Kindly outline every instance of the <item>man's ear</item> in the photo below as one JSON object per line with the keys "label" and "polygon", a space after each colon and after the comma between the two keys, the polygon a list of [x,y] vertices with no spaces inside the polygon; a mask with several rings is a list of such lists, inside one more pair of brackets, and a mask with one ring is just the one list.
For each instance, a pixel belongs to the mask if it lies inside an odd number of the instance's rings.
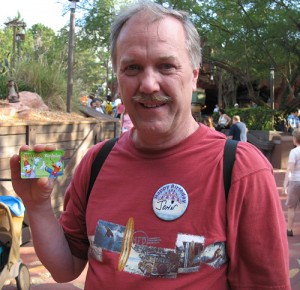
{"label": "man's ear", "polygon": [[196,90],[197,88],[197,84],[199,73],[199,68],[195,69],[193,71],[193,90]]}

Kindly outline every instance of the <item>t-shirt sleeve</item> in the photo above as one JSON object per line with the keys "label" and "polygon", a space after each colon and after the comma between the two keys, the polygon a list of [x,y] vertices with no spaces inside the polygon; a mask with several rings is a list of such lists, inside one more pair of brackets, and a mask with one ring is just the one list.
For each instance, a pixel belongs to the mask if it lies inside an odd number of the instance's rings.
{"label": "t-shirt sleeve", "polygon": [[289,155],[288,162],[289,163],[296,163],[296,154],[294,153],[297,153],[293,150],[291,150]]}
{"label": "t-shirt sleeve", "polygon": [[227,239],[227,250],[229,259],[228,280],[232,289],[290,289],[289,278],[289,267],[288,246],[286,234],[286,224],[279,195],[277,190],[272,168],[264,156],[255,147],[242,141],[243,144],[239,143],[236,159],[233,171],[233,178],[231,187],[228,198],[227,211],[228,220]]}

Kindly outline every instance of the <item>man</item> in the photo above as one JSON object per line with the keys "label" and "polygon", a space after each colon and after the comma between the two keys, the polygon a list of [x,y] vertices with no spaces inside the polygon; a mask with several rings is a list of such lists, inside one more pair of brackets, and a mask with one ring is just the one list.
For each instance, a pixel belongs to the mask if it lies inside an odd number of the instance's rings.
{"label": "man", "polygon": [[298,128],[299,126],[299,110],[298,108],[296,109],[289,115],[287,119],[288,127],[288,132],[293,133],[294,129]]}
{"label": "man", "polygon": [[[244,142],[238,146],[230,193],[226,202],[223,183],[223,152],[226,139],[224,135],[197,123],[191,113],[192,92],[196,89],[201,57],[200,39],[196,30],[185,13],[167,9],[151,2],[143,2],[130,7],[117,18],[111,29],[111,51],[113,64],[118,80],[118,90],[134,125],[133,129],[122,134],[109,155],[96,180],[87,204],[86,199],[92,161],[104,143],[96,144],[85,156],[77,168],[65,195],[64,211],[58,223],[53,214],[50,195],[53,185],[50,180],[20,180],[19,156],[15,155],[11,160],[13,185],[16,192],[21,195],[27,208],[36,252],[56,281],[65,282],[76,278],[89,262],[89,268],[84,289],[219,289],[290,289],[288,270],[288,251],[285,222],[277,192],[271,166],[256,148]],[[54,146],[38,144],[33,148],[37,151],[51,150]],[[28,146],[22,146],[20,150],[28,150]]]}
{"label": "man", "polygon": [[232,123],[233,123],[231,127],[228,135],[228,139],[231,139],[239,141],[247,142],[247,129],[246,124],[240,121],[240,117],[238,115],[234,115],[232,119]]}

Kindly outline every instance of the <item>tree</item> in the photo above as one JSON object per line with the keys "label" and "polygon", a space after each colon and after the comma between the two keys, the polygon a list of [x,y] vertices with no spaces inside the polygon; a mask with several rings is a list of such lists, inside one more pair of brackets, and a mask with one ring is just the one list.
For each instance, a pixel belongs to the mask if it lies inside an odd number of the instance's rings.
{"label": "tree", "polygon": [[[275,98],[280,108],[294,104],[299,104],[299,88],[296,84],[299,74],[300,60],[299,56],[300,40],[299,32],[300,24],[300,6],[298,0],[278,0],[274,1],[266,0],[255,1],[243,0],[204,0],[178,1],[157,1],[189,12],[193,21],[198,29],[202,38],[204,61],[218,68],[218,72],[222,71],[223,79],[228,79],[229,74],[232,81],[247,87],[250,98],[257,103],[264,104],[265,98],[263,91],[268,85],[270,66],[274,65],[276,69],[276,84],[277,88]],[[226,96],[226,89],[224,81],[222,87]],[[232,94],[236,93],[233,88]],[[289,101],[284,105],[285,100]]]}
{"label": "tree", "polygon": [[110,49],[109,45],[110,41],[110,27],[115,16],[122,7],[132,1],[96,0],[94,1],[84,0],[80,2],[80,6],[85,11],[84,15],[77,23],[81,29],[78,34],[79,38],[78,40],[81,48],[87,48],[94,51],[97,60],[96,64],[98,68],[98,75],[99,79],[106,87],[106,93],[107,95],[110,88],[110,93],[114,94],[114,84],[116,80],[112,67],[110,56]]}

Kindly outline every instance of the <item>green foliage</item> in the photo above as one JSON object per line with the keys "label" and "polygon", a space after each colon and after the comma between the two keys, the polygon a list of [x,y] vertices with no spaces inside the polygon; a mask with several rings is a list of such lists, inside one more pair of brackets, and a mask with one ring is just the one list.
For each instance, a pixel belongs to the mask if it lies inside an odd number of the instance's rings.
{"label": "green foliage", "polygon": [[[222,81],[222,95],[225,99],[230,94],[235,94],[234,90],[227,90],[227,75],[234,77],[239,84],[247,86],[249,97],[257,103],[263,105],[260,96],[260,90],[263,86],[267,86],[270,78],[269,71],[271,66],[275,66],[275,87],[281,87],[281,90],[275,90],[275,100],[282,109],[291,101],[294,107],[300,104],[300,96],[293,88],[299,78],[300,56],[300,9],[299,0],[272,1],[268,0],[262,0],[258,1],[246,0],[235,1],[227,0],[191,0],[187,1],[172,0],[168,1],[157,1],[176,8],[183,9],[189,12],[202,38],[204,60],[207,64],[212,63],[217,68],[223,72],[222,80],[216,78],[219,76],[213,75],[218,82]],[[254,83],[260,84],[256,87],[252,86]]]}
{"label": "green foliage", "polygon": [[16,68],[14,79],[18,85],[19,91],[26,90],[30,91],[35,92],[41,96],[46,104],[51,107],[57,109],[64,109],[66,101],[66,86],[65,72],[55,65],[50,65],[46,62],[40,61],[36,61],[28,59],[18,64]]}
{"label": "green foliage", "polygon": [[242,110],[238,110],[241,112],[236,112],[236,114],[239,114],[242,120],[246,123],[248,128],[251,130],[273,130],[273,120],[275,112],[272,110],[268,108],[264,107],[258,107],[254,108],[251,108]]}
{"label": "green foliage", "polygon": [[[41,24],[31,26],[33,27],[26,31],[26,39],[21,44],[20,57],[16,58],[15,67],[11,67],[11,62],[5,57],[12,54],[12,46],[11,33],[12,29],[7,29],[2,33],[0,28],[0,39],[6,44],[0,47],[0,60],[3,59],[1,68],[0,81],[0,95],[4,100],[7,96],[7,83],[9,79],[13,79],[16,83],[19,91],[26,91],[35,92],[41,96],[46,104],[52,109],[65,110],[66,102],[68,55],[68,31],[63,29],[59,35],[55,36],[53,30]],[[81,90],[85,86],[89,86],[85,79],[82,86],[80,79],[80,75],[78,79],[75,74],[73,91],[74,95],[78,95],[77,85]],[[79,73],[82,68],[78,65],[74,71]],[[74,61],[74,68],[76,64]]]}
{"label": "green foliage", "polygon": [[65,72],[61,68],[54,64],[49,64],[46,62],[27,59],[19,62],[14,70],[14,75],[0,74],[0,98],[5,99],[7,96],[8,91],[7,86],[8,80],[13,79],[17,85],[18,91],[26,91],[35,92],[42,97],[43,101],[52,109],[61,110],[65,110],[66,98],[67,93],[66,92],[67,86]]}
{"label": "green foliage", "polygon": [[[253,108],[246,108],[238,109],[234,108],[226,109],[226,114],[232,118],[235,115],[239,115],[242,122],[244,122],[249,130],[275,130],[278,126],[277,122],[280,120],[281,113],[273,110],[268,107],[262,107],[258,106]],[[217,123],[219,118],[219,114],[214,112],[214,122]]]}
{"label": "green foliage", "polygon": [[0,99],[5,99],[7,96],[7,79],[5,75],[1,74],[0,75]]}

